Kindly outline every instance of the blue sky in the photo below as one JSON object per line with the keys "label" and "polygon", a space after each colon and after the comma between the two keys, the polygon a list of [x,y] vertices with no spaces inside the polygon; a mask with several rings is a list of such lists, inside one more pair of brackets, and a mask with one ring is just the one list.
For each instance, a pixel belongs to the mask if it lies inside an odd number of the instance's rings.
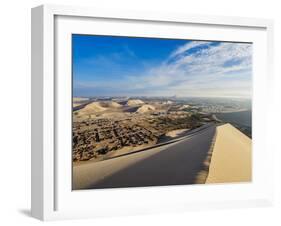
{"label": "blue sky", "polygon": [[244,43],[215,42],[180,40],[149,38],[138,38],[82,35],[72,35],[73,55],[73,88],[74,96],[171,96],[175,95],[185,97],[195,96],[214,97],[243,97],[248,98],[251,96],[252,52],[252,45]]}

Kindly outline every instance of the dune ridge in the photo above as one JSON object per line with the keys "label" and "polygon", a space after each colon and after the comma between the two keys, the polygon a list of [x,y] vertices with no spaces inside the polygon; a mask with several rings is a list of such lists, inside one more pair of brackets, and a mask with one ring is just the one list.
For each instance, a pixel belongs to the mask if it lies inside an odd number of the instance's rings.
{"label": "dune ridge", "polygon": [[132,106],[144,104],[145,103],[141,100],[137,99],[130,99],[132,100],[128,100],[127,103],[128,106]]}
{"label": "dune ridge", "polygon": [[144,105],[139,108],[138,108],[137,112],[140,113],[144,113],[155,110],[155,107],[151,105],[145,104],[147,105]]}
{"label": "dune ridge", "polygon": [[117,108],[122,107],[122,105],[114,101],[108,101],[100,103],[101,106],[105,108]]}
{"label": "dune ridge", "polygon": [[84,114],[84,113],[88,114],[97,112],[101,112],[107,110],[107,108],[103,107],[100,102],[93,102],[87,105],[83,108],[80,110],[79,111],[80,114]]}
{"label": "dune ridge", "polygon": [[226,124],[217,127],[217,133],[213,151],[210,164],[209,171],[206,183],[216,183],[239,182],[250,182],[252,177],[252,140],[230,124]]}

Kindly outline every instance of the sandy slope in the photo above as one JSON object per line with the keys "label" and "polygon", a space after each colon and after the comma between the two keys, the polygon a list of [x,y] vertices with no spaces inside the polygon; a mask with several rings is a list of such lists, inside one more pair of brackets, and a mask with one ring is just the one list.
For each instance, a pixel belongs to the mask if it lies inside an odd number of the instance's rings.
{"label": "sandy slope", "polygon": [[100,103],[102,107],[109,108],[118,108],[123,106],[118,103],[113,101],[107,101],[105,102]]}
{"label": "sandy slope", "polygon": [[128,106],[132,106],[144,104],[145,103],[141,100],[137,99],[131,99],[133,100],[128,100],[127,104]]}
{"label": "sandy slope", "polygon": [[102,106],[101,105],[99,102],[94,102],[92,103],[91,103],[87,105],[82,109],[78,111],[80,115],[81,114],[85,114],[84,113],[88,114],[98,112],[104,111],[108,108],[106,108]]}
{"label": "sandy slope", "polygon": [[140,113],[144,113],[155,110],[155,107],[151,105],[145,104],[147,105],[144,105],[139,108],[138,108],[137,112]]}
{"label": "sandy slope", "polygon": [[174,185],[177,184],[194,184],[198,173],[202,168],[203,163],[209,150],[213,138],[216,130],[214,125],[204,129],[177,142],[120,157],[98,162],[94,162],[88,161],[83,164],[75,164],[73,168],[73,189],[105,188],[122,187],[147,186]]}
{"label": "sandy slope", "polygon": [[210,165],[209,172],[206,183],[214,183],[237,182],[244,182],[251,181],[252,163],[252,143],[251,139],[246,136],[233,126],[229,124],[225,124],[217,127],[217,134]]}

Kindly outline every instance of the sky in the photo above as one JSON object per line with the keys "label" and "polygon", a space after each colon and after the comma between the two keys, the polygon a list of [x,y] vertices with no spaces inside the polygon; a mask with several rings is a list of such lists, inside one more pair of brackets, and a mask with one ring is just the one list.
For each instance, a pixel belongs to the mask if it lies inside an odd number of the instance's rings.
{"label": "sky", "polygon": [[160,96],[197,97],[227,97],[250,98],[252,86],[252,44],[246,43],[219,42],[149,38],[122,37],[86,35],[72,35],[73,67],[73,96]]}

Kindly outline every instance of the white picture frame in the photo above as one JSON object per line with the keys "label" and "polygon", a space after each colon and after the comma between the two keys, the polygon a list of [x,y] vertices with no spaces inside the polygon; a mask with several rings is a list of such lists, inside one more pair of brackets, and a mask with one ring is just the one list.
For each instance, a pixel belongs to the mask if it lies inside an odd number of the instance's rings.
{"label": "white picture frame", "polygon": [[[195,210],[200,209],[259,206],[270,205],[273,200],[273,186],[270,174],[273,161],[272,157],[273,153],[266,139],[259,139],[266,136],[268,115],[271,108],[271,101],[265,101],[272,94],[273,80],[273,24],[271,20],[247,18],[156,13],[150,12],[141,12],[106,10],[66,6],[44,5],[32,9],[32,187],[32,193],[31,212],[33,217],[43,220],[49,220],[139,214],[158,212]],[[77,32],[87,33],[92,32],[94,22],[96,32],[104,34],[112,34],[114,23],[124,23],[123,28],[113,32],[128,35],[151,35],[148,27],[153,25],[153,29],[163,28],[159,33],[159,37],[167,35],[169,31],[166,26],[179,30],[177,26],[183,27],[187,26],[194,27],[194,31],[190,33],[189,39],[207,35],[210,29],[217,29],[219,34],[210,34],[204,39],[213,40],[220,39],[230,41],[253,41],[258,53],[265,53],[259,56],[254,52],[254,77],[253,85],[254,89],[253,102],[254,121],[253,134],[253,172],[254,176],[251,184],[227,184],[204,186],[197,185],[193,186],[187,185],[146,188],[112,189],[76,192],[71,190],[71,181],[68,160],[70,164],[71,154],[59,148],[70,144],[65,143],[71,130],[59,131],[64,126],[69,129],[68,121],[71,114],[71,102],[69,98],[69,92],[71,88],[71,56],[68,35]],[[147,29],[131,29],[128,33],[128,26],[133,26],[137,23]],[[59,59],[65,60],[65,67],[58,67],[63,62]],[[99,26],[104,20],[109,24],[105,26]],[[237,29],[236,34],[231,37],[232,29]],[[186,35],[175,32],[173,37]],[[157,32],[153,34],[157,36]]]}

